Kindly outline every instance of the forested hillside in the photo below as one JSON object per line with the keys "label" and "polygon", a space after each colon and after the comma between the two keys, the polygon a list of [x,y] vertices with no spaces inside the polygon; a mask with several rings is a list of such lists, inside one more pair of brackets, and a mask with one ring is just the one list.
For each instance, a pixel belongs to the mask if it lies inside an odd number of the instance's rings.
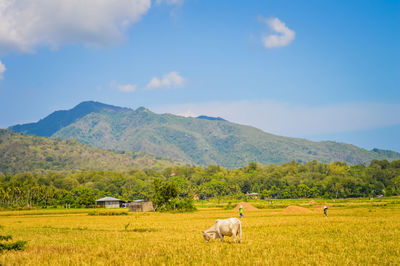
{"label": "forested hillside", "polygon": [[[168,114],[156,114],[147,109],[142,107],[135,110],[117,107],[94,102],[85,102],[68,111],[56,112],[36,123],[15,126],[10,128],[28,134],[36,134],[46,132],[53,138],[72,139],[101,148],[128,151],[140,151],[183,161],[187,163],[205,166],[212,164],[216,164],[229,168],[242,167],[251,162],[258,162],[264,164],[274,163],[279,164],[292,161],[307,162],[314,160],[322,162],[343,161],[350,164],[370,163],[373,159],[381,159],[396,160],[400,159],[400,154],[392,151],[384,151],[377,149],[370,151],[348,144],[327,141],[321,142],[314,142],[303,139],[284,137],[267,133],[253,127],[240,125],[226,121],[220,118],[213,119],[205,116],[198,118],[189,118]],[[61,120],[57,123],[62,127],[49,131],[45,131],[49,124],[54,125],[54,116]]]}
{"label": "forested hillside", "polygon": [[83,144],[73,139],[64,140],[60,139],[54,139],[29,135],[23,135],[10,130],[0,129],[0,173],[13,173],[38,170],[47,170],[68,171],[80,169],[103,170],[112,170],[121,171],[136,168],[140,169],[145,168],[161,168],[175,164],[179,164],[179,162],[159,158],[145,153],[129,151],[123,152],[117,152],[109,151]]}
{"label": "forested hillside", "polygon": [[30,123],[22,125],[16,125],[10,128],[15,131],[34,135],[39,136],[49,137],[62,128],[67,126],[88,114],[95,112],[105,111],[110,112],[116,112],[121,111],[128,110],[128,108],[123,108],[96,102],[84,102],[79,104],[70,110],[66,110],[56,111],[36,123]]}
{"label": "forested hillside", "polygon": [[243,168],[229,170],[219,166],[197,167],[182,166],[168,167],[160,171],[152,170],[132,170],[123,172],[101,171],[81,171],[73,173],[59,173],[55,172],[39,173],[24,173],[0,176],[0,206],[7,207],[40,206],[46,207],[53,206],[93,206],[95,199],[105,196],[112,196],[126,200],[150,198],[152,191],[151,183],[156,178],[177,188],[181,198],[190,197],[195,194],[201,199],[215,198],[220,199],[243,199],[248,192],[259,192],[262,198],[305,198],[322,197],[327,198],[362,197],[381,195],[400,195],[400,161],[389,162],[383,159],[382,161],[374,161],[368,166],[360,165],[350,166],[342,162],[325,164],[314,161],[304,164],[293,162],[280,165],[262,166],[256,163],[252,163]]}

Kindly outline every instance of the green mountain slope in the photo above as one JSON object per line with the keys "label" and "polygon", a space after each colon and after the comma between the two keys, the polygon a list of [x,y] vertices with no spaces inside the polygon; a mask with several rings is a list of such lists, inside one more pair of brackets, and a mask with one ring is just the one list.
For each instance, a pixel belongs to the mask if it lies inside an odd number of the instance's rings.
{"label": "green mountain slope", "polygon": [[38,136],[49,137],[62,128],[72,123],[88,114],[101,111],[114,112],[123,111],[128,109],[105,104],[96,102],[89,101],[87,102],[83,102],[79,104],[70,110],[66,110],[56,111],[51,114],[45,118],[41,120],[36,123],[31,123],[20,125],[16,125],[11,127],[10,129],[22,133],[32,134]]}
{"label": "green mountain slope", "polygon": [[0,129],[0,173],[8,173],[13,174],[18,172],[33,171],[38,169],[51,170],[73,170],[77,169],[100,170],[115,170],[122,171],[134,168],[161,168],[181,163],[158,158],[157,157],[139,152],[115,152],[109,151],[83,144],[71,139],[66,140],[24,135],[8,130]]}
{"label": "green mountain slope", "polygon": [[[367,163],[374,159],[382,159],[395,160],[400,159],[400,154],[390,151],[374,150],[370,151],[348,144],[332,142],[314,142],[303,139],[283,137],[267,133],[253,127],[239,125],[227,121],[181,117],[169,114],[156,114],[142,107],[135,110],[123,108],[116,110],[100,109],[85,115],[54,133],[51,137],[66,139],[72,138],[84,143],[93,145],[101,148],[121,150],[134,150],[146,152],[156,155],[181,160],[185,162],[202,165],[217,164],[230,168],[244,166],[250,162],[271,163],[282,163],[294,160],[302,162],[317,160],[321,162],[342,161],[352,164]],[[34,134],[34,132],[24,131],[29,134]]]}

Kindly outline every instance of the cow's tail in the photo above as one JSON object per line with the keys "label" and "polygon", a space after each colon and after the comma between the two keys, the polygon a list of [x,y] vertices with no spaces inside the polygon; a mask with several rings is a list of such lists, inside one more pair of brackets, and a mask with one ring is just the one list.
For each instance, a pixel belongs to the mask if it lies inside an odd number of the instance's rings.
{"label": "cow's tail", "polygon": [[238,240],[239,244],[241,242],[242,234],[242,224],[240,220],[239,222],[239,242]]}

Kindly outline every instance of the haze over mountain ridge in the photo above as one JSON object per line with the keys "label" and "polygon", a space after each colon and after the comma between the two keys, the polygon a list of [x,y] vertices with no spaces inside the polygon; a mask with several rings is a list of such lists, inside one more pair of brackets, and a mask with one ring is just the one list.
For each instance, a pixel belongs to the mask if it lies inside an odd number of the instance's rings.
{"label": "haze over mountain ridge", "polygon": [[329,141],[315,142],[297,138],[284,137],[271,134],[256,128],[232,123],[220,118],[214,118],[203,116],[197,118],[185,117],[169,114],[156,114],[143,107],[136,109],[125,108],[89,101],[79,104],[70,110],[64,111],[57,111],[35,123],[17,125],[9,128],[22,133],[66,139],[72,138],[84,143],[107,149],[142,151],[156,155],[200,165],[218,164],[227,167],[241,167],[250,162],[271,163],[282,163],[294,160],[302,162],[317,160],[321,162],[344,161],[350,164],[367,163],[374,159],[400,159],[400,154],[392,151],[385,151],[377,149],[370,151],[348,144]]}

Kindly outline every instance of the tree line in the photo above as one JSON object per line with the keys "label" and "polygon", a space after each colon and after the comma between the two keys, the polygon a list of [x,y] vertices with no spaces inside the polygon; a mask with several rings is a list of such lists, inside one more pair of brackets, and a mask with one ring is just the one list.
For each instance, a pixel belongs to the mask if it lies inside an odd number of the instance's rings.
{"label": "tree line", "polygon": [[[148,199],[155,201],[186,205],[185,199],[193,198],[204,199],[243,199],[247,193],[256,192],[264,199],[283,198],[312,198],[321,197],[326,198],[373,197],[379,195],[391,196],[400,194],[400,161],[374,160],[368,165],[348,165],[343,162],[322,163],[313,161],[303,164],[295,161],[279,165],[271,165],[263,166],[257,163],[249,163],[246,167],[235,169],[227,169],[217,165],[211,165],[207,167],[191,166],[180,166],[168,167],[161,170],[140,170],[134,169],[122,172],[82,170],[74,172],[26,172],[13,175],[7,174],[0,175],[0,206],[9,208],[37,206],[42,207],[94,207],[96,199],[106,196],[111,196],[125,200]],[[166,198],[162,193],[170,195]]]}

